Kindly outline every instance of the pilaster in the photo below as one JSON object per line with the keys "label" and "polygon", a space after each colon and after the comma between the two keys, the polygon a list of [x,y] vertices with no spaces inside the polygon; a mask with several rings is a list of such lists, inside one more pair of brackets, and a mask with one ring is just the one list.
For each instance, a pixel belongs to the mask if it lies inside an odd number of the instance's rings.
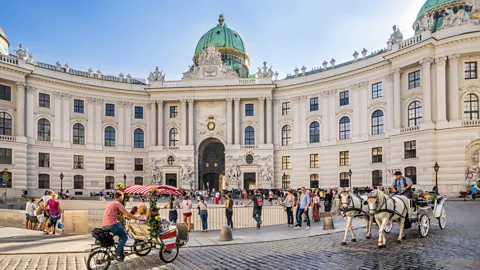
{"label": "pilaster", "polygon": [[26,93],[25,92],[26,85],[23,81],[21,82],[17,82],[16,85],[17,89],[16,100],[16,114],[15,129],[15,133],[17,141],[22,142],[26,142],[25,131],[25,97]]}
{"label": "pilaster", "polygon": [[436,102],[437,110],[437,127],[445,127],[447,120],[447,116],[446,112],[447,107],[446,98],[446,65],[447,57],[439,57],[435,59],[436,69],[436,75],[437,83],[436,81],[437,92],[436,90],[437,98],[437,104]]}

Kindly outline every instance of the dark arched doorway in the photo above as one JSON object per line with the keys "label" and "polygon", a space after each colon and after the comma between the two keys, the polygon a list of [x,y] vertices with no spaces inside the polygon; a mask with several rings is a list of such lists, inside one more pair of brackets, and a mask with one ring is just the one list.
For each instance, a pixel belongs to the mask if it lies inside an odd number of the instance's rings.
{"label": "dark arched doorway", "polygon": [[216,139],[211,138],[204,141],[200,144],[198,151],[199,156],[197,161],[199,162],[198,167],[199,174],[198,185],[200,189],[211,189],[215,188],[215,190],[223,189],[224,187],[222,181],[222,179],[225,173],[225,148],[222,142]]}

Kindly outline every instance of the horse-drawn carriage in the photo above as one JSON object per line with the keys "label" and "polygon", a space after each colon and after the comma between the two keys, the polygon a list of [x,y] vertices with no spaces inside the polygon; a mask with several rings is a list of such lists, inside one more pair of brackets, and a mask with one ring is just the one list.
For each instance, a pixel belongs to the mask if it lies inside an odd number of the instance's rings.
{"label": "horse-drawn carriage", "polygon": [[347,222],[344,239],[341,245],[346,245],[346,241],[349,230],[352,235],[352,242],[356,241],[352,226],[352,218],[359,216],[364,217],[367,223],[367,239],[371,238],[371,229],[374,222],[379,226],[379,239],[378,244],[379,248],[386,247],[386,240],[385,233],[389,233],[392,230],[393,222],[399,223],[400,231],[397,241],[399,243],[404,239],[403,230],[411,227],[412,223],[417,224],[419,233],[421,237],[426,237],[430,229],[431,220],[435,218],[438,219],[440,229],[444,229],[446,225],[446,212],[444,203],[447,196],[434,194],[425,193],[420,190],[416,191],[411,199],[401,194],[387,194],[378,189],[372,191],[366,196],[359,196],[350,191],[350,189],[342,189],[338,194],[340,203],[338,205],[339,210],[341,210]]}

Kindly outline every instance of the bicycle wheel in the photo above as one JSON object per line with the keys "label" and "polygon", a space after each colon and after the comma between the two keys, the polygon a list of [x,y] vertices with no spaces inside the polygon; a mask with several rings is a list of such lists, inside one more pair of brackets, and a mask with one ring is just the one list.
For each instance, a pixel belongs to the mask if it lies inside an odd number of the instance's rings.
{"label": "bicycle wheel", "polygon": [[152,248],[152,244],[151,243],[147,241],[143,241],[135,240],[134,247],[133,245],[133,250],[134,250],[136,255],[142,257],[148,255]]}
{"label": "bicycle wheel", "polygon": [[107,249],[97,249],[90,253],[88,258],[87,261],[87,269],[90,270],[104,270],[108,269],[111,263],[111,258]]}
{"label": "bicycle wheel", "polygon": [[164,247],[166,246],[161,246],[159,254],[160,259],[165,263],[170,263],[174,261],[178,255],[179,251],[179,249],[178,245],[175,245],[175,248],[168,250]]}

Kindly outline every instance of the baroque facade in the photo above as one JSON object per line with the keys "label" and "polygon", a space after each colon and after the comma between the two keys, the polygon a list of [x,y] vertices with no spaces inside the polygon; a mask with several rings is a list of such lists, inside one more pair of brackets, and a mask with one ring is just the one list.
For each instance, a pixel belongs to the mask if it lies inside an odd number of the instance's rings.
{"label": "baroque facade", "polygon": [[113,188],[115,183],[138,184],[162,183],[185,188],[297,188],[301,186],[321,187],[389,185],[394,171],[399,170],[414,180],[416,187],[431,190],[435,182],[434,163],[440,164],[438,179],[440,193],[454,193],[463,190],[467,171],[474,177],[479,177],[480,139],[478,63],[480,59],[480,25],[475,1],[427,0],[414,23],[415,36],[406,39],[396,26],[384,49],[370,53],[366,50],[354,52],[352,61],[337,64],[334,58],[309,71],[303,66],[281,80],[267,63],[251,76],[244,42],[237,32],[227,27],[221,15],[217,25],[202,36],[196,47],[193,62],[180,81],[168,81],[157,67],[146,80],[136,79],[129,75],[107,76],[99,70],[79,71],[59,62],[54,65],[38,62],[21,44],[11,55],[6,34],[0,28],[0,162],[9,178],[5,183],[11,194],[19,194],[22,189],[28,189],[30,194],[40,194],[47,188],[68,190],[78,196]]}

